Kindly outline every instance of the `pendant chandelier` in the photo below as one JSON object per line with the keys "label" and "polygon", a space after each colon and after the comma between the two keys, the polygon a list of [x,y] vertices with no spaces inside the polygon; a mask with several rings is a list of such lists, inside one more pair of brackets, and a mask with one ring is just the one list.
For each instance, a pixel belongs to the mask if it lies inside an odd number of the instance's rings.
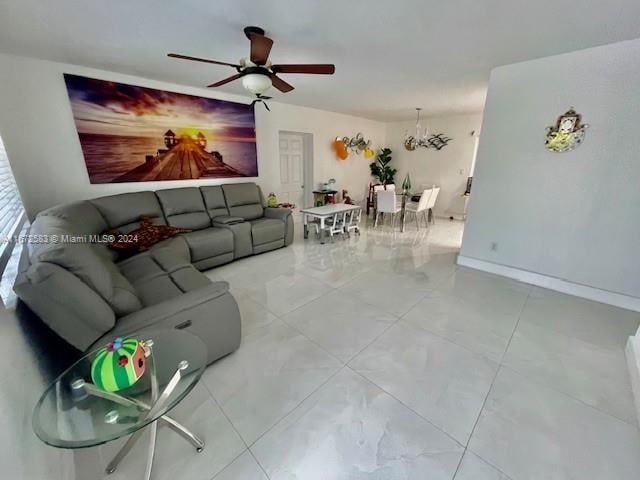
{"label": "pendant chandelier", "polygon": [[405,133],[403,143],[406,150],[413,151],[418,147],[427,148],[433,148],[440,150],[449,143],[452,139],[441,134],[429,134],[426,127],[422,131],[422,126],[420,122],[420,114],[421,108],[416,108],[417,113],[417,117],[415,129],[415,135],[410,135],[407,130]]}

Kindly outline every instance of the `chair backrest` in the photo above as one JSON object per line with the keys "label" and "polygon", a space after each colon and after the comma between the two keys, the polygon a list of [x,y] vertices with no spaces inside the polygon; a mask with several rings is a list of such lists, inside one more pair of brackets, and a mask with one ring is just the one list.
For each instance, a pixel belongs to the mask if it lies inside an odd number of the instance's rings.
{"label": "chair backrest", "polygon": [[423,211],[429,208],[428,205],[430,201],[431,197],[433,193],[433,188],[429,188],[424,190],[421,196],[416,210],[419,211]]}
{"label": "chair backrest", "polygon": [[435,206],[436,200],[440,190],[440,187],[434,187],[428,203],[426,208],[432,208]]}
{"label": "chair backrest", "polygon": [[395,213],[397,208],[396,207],[396,195],[394,190],[381,190],[377,192],[377,212]]}
{"label": "chair backrest", "polygon": [[395,191],[395,184],[388,184],[385,189],[385,185],[376,185],[372,188],[374,188],[374,192],[383,191]]}

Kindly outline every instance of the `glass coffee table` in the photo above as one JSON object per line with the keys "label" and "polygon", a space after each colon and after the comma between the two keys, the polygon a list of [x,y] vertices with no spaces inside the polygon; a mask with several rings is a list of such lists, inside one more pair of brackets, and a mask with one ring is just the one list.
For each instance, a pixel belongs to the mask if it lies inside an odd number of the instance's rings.
{"label": "glass coffee table", "polygon": [[54,447],[71,449],[97,446],[130,434],[129,438],[106,468],[106,473],[113,473],[121,461],[141,437],[147,425],[151,431],[145,475],[144,479],[151,479],[158,423],[165,425],[191,443],[198,453],[204,449],[204,441],[167,414],[190,392],[200,379],[206,365],[207,351],[203,342],[195,336],[181,330],[170,330],[130,336],[143,342],[146,361],[146,368],[139,380],[129,388],[115,392],[108,392],[91,383],[91,363],[98,351],[87,354],[60,375],[45,391],[35,407],[33,414],[33,428],[37,436],[44,442]]}

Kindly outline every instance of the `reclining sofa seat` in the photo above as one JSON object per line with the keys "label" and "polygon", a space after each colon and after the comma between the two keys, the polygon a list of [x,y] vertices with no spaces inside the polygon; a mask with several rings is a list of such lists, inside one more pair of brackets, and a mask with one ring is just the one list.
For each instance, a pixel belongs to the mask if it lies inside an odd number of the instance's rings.
{"label": "reclining sofa seat", "polygon": [[264,208],[262,201],[262,192],[256,184],[249,183],[229,184],[221,186],[230,216],[240,218],[249,223],[250,227],[251,239],[254,254],[261,253],[288,245],[293,241],[293,222],[290,209]]}
{"label": "reclining sofa seat", "polygon": [[208,347],[209,363],[235,350],[240,343],[240,313],[226,282],[212,282],[199,271],[245,256],[288,245],[293,240],[293,222],[289,210],[263,208],[259,187],[254,184],[237,184],[226,186],[194,187],[120,194],[53,207],[40,213],[31,226],[32,235],[98,235],[113,229],[128,233],[138,228],[141,215],[150,216],[155,223],[187,228],[194,231],[160,242],[147,251],[123,259],[105,245],[97,243],[79,244],[57,243],[30,244],[24,249],[14,290],[21,299],[57,333],[81,351],[94,348],[117,336],[160,328],[184,328],[202,339]]}

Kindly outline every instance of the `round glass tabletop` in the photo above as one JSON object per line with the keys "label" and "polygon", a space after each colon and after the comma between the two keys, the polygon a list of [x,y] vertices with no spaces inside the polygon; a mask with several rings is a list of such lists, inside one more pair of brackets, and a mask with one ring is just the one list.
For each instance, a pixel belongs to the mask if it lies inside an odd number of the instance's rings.
{"label": "round glass tabletop", "polygon": [[87,354],[60,375],[46,390],[34,408],[33,417],[33,428],[37,436],[47,444],[62,448],[80,448],[98,445],[135,432],[163,416],[179,403],[192,389],[200,379],[206,365],[207,351],[203,341],[191,334],[177,329],[130,336],[144,342],[147,353],[145,370],[137,382],[128,388],[111,393],[101,389],[91,383],[91,365],[99,350]]}

